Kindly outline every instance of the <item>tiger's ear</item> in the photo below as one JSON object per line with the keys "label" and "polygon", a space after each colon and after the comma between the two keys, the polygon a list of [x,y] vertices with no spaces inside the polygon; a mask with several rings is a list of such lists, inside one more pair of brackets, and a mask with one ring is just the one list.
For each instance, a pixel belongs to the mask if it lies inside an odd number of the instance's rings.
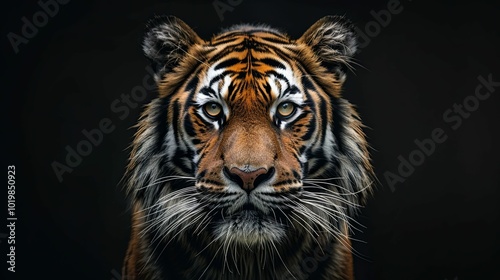
{"label": "tiger's ear", "polygon": [[148,22],[143,44],[143,50],[147,58],[151,60],[157,78],[163,74],[170,71],[177,66],[188,51],[189,48],[196,44],[203,42],[203,40],[185,23],[179,19],[173,16],[158,16]]}
{"label": "tiger's ear", "polygon": [[299,38],[297,42],[305,44],[309,46],[320,63],[329,71],[338,74],[342,81],[345,77],[346,69],[350,67],[349,63],[352,57],[355,53],[357,49],[357,40],[353,25],[345,18],[338,16],[327,16],[320,19],[314,24]]}

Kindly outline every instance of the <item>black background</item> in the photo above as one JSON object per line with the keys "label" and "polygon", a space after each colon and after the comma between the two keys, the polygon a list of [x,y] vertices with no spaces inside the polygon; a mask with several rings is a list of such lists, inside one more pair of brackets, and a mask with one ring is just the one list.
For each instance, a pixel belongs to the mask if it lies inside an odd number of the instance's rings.
{"label": "black background", "polygon": [[[125,168],[128,149],[141,108],[154,93],[122,120],[109,108],[112,102],[142,83],[147,63],[140,46],[144,24],[154,15],[170,14],[181,18],[204,38],[234,23],[259,22],[281,28],[296,38],[323,15],[344,15],[363,31],[375,17],[369,12],[387,9],[387,1],[243,1],[219,18],[211,1],[146,1],[133,3],[73,0],[59,7],[59,12],[15,53],[7,37],[9,31],[21,35],[24,16],[30,20],[42,8],[34,1],[11,1],[2,5],[2,103],[3,107],[2,168],[16,164],[17,185],[16,274],[8,273],[5,261],[0,266],[7,279],[117,279],[128,240],[130,212],[119,182]],[[454,131],[442,114],[474,93],[480,75],[500,82],[498,8],[489,2],[421,1],[401,0],[402,12],[392,15],[390,22],[378,31],[356,57],[359,65],[354,73],[349,73],[344,94],[358,109],[366,125],[375,167],[380,183],[358,219],[366,227],[353,235],[364,242],[353,242],[361,257],[356,258],[356,279],[499,279],[500,250],[498,225],[500,212],[499,116],[500,86]],[[65,164],[66,146],[74,148],[85,138],[81,131],[95,129],[103,118],[109,118],[115,127],[71,173],[65,173],[60,183],[50,165],[55,161]],[[397,174],[399,155],[405,158],[416,149],[415,140],[429,138],[434,128],[442,128],[448,137],[410,176],[391,189],[384,176],[387,171]],[[6,259],[8,241],[3,237],[0,244],[1,260]],[[8,230],[1,226],[0,234]]]}

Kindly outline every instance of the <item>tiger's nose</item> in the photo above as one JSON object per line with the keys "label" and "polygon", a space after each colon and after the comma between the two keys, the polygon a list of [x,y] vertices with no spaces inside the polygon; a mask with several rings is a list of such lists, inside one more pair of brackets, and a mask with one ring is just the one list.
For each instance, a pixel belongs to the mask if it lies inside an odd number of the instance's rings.
{"label": "tiger's nose", "polygon": [[236,183],[243,189],[249,193],[260,184],[265,181],[271,178],[274,173],[274,169],[272,166],[270,169],[262,168],[257,169],[252,171],[242,170],[236,167],[234,167],[229,170],[226,168],[224,168],[224,172],[228,178],[232,181]]}

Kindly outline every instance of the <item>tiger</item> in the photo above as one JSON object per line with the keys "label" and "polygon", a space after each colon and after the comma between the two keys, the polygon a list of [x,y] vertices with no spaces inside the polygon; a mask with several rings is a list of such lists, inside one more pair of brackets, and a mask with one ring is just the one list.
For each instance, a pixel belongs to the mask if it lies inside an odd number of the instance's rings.
{"label": "tiger", "polygon": [[157,92],[139,117],[125,173],[125,187],[131,209],[131,232],[122,272],[123,279],[354,279],[352,232],[356,225],[356,215],[373,191],[374,174],[364,125],[354,106],[342,97],[342,87],[352,66],[357,47],[356,35],[351,21],[339,16],[327,16],[318,20],[297,39],[293,39],[283,31],[261,24],[240,24],[224,29],[207,40],[202,39],[189,25],[174,16],[158,16],[147,23],[142,48],[154,71]]}

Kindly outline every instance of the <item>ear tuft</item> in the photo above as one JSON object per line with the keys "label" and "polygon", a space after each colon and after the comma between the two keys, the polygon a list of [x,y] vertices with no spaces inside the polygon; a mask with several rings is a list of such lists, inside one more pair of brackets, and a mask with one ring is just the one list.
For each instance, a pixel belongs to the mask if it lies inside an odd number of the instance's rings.
{"label": "ear tuft", "polygon": [[327,16],[320,19],[307,30],[298,41],[307,45],[310,47],[316,56],[320,63],[330,71],[337,73],[342,79],[345,75],[345,70],[350,67],[349,63],[352,57],[356,53],[357,47],[357,40],[353,25],[346,18],[339,16]]}
{"label": "ear tuft", "polygon": [[145,54],[151,61],[157,76],[161,76],[164,73],[171,71],[174,67],[178,65],[187,52],[189,48],[198,43],[202,42],[198,35],[185,23],[181,20],[173,16],[158,16],[149,21],[144,37],[143,50]]}

